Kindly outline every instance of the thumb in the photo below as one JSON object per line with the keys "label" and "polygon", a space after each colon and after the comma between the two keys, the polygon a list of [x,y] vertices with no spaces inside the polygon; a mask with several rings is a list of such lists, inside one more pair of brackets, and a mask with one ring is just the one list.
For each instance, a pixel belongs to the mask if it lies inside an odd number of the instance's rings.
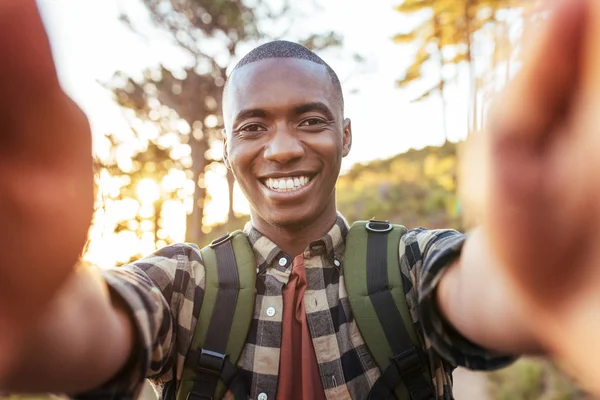
{"label": "thumb", "polygon": [[586,10],[589,6],[587,0],[557,0],[548,21],[544,23],[540,32],[526,50],[522,68],[491,106],[485,132],[471,134],[465,145],[464,153],[461,157],[461,197],[466,206],[467,216],[471,223],[479,223],[497,212],[489,209],[496,204],[504,204],[508,201],[511,207],[503,208],[518,208],[539,194],[539,170],[530,167],[539,156],[545,140],[550,139],[552,128],[564,114],[572,99],[573,92],[578,84],[582,42],[582,34],[586,20]]}
{"label": "thumb", "polygon": [[529,149],[536,150],[547,139],[558,118],[563,117],[566,110],[571,103],[573,94],[579,83],[585,24],[589,0],[556,0],[550,18],[544,25],[540,33],[526,51],[522,68],[501,94],[490,113],[490,126],[492,139],[497,147],[496,151],[513,151],[515,145],[527,145]]}
{"label": "thumb", "polygon": [[48,39],[34,0],[0,0],[0,54],[0,85],[2,89],[3,106],[8,106],[16,100],[26,100],[35,94],[50,90],[55,90],[59,85]]}

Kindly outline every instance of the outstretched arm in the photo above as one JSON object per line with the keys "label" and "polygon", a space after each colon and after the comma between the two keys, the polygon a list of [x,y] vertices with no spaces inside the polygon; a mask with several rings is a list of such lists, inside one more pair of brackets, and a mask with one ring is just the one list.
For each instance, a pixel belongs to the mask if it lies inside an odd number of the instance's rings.
{"label": "outstretched arm", "polygon": [[467,165],[462,177],[474,202],[470,205],[481,222],[481,228],[467,243],[461,260],[448,271],[439,288],[439,304],[450,322],[464,335],[477,343],[504,351],[535,350],[540,347],[572,364],[579,377],[600,394],[598,358],[600,351],[597,338],[600,333],[600,193],[598,174],[600,170],[600,137],[598,133],[600,101],[600,68],[598,32],[600,19],[600,2],[586,0],[558,0],[553,14],[527,55],[521,71],[503,92],[492,110],[486,132],[470,139],[469,156],[480,161]]}
{"label": "outstretched arm", "polygon": [[90,129],[85,115],[63,92],[59,85],[48,41],[34,0],[0,0],[0,255],[0,391],[7,389],[34,390],[33,384],[44,390],[55,388],[62,390],[83,388],[106,381],[126,362],[131,346],[131,325],[118,306],[111,304],[105,285],[89,270],[73,272],[85,242],[93,211],[93,185]]}
{"label": "outstretched arm", "polygon": [[515,293],[504,276],[499,270],[491,253],[488,241],[483,231],[479,229],[469,234],[462,250],[460,260],[452,264],[444,274],[437,289],[437,301],[439,309],[446,320],[468,340],[494,352],[513,355],[535,354],[543,351],[540,342],[530,329],[527,314],[520,304]]}
{"label": "outstretched arm", "polygon": [[28,332],[25,341],[26,345],[17,362],[4,381],[0,381],[0,391],[5,390],[11,392],[41,392],[78,393],[98,387],[107,382],[127,363],[134,345],[133,325],[122,303],[115,296],[112,302],[104,279],[91,269],[83,268],[68,279],[61,291],[45,309],[43,315]]}

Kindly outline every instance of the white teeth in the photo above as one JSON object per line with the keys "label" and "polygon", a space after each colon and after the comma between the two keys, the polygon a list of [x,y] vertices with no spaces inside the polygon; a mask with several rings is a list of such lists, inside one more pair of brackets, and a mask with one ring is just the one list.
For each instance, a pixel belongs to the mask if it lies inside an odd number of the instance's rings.
{"label": "white teeth", "polygon": [[289,191],[296,190],[308,184],[311,180],[306,176],[302,176],[300,177],[272,178],[267,178],[265,181],[265,185],[269,188],[273,190],[280,191]]}

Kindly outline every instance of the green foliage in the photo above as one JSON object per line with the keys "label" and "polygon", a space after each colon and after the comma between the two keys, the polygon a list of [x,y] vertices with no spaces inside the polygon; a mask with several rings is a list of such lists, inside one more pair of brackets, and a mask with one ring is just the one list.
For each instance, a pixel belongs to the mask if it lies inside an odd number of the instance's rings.
{"label": "green foliage", "polygon": [[344,214],[349,221],[362,220],[373,218],[387,220],[410,227],[424,226],[430,228],[461,228],[460,217],[455,187],[456,153],[456,145],[447,141],[443,146],[410,151],[385,160],[377,160],[365,165],[357,164],[339,179],[337,194],[338,209]]}
{"label": "green foliage", "polygon": [[492,398],[496,400],[583,400],[592,398],[579,390],[572,380],[558,370],[556,366],[544,359],[523,358],[510,367],[489,374],[489,390]]}

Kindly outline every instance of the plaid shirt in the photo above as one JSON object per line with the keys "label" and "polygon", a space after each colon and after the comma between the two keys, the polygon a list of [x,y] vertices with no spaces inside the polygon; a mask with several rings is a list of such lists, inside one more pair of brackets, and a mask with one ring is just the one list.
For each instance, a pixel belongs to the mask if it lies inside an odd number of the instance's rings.
{"label": "plaid shirt", "polygon": [[[197,246],[186,244],[167,246],[152,255],[130,265],[103,272],[113,294],[122,297],[128,305],[136,325],[138,347],[133,362],[116,378],[101,388],[78,398],[136,398],[146,377],[158,385],[181,380],[184,361],[201,308],[205,284],[205,272]],[[304,252],[307,280],[305,299],[306,314],[327,399],[365,399],[380,373],[353,319],[344,283],[343,258],[348,225],[340,215],[328,234],[309,245]],[[435,289],[445,268],[459,255],[465,237],[456,231],[415,229],[406,231],[399,244],[400,266],[408,304],[417,334],[421,337],[438,399],[452,399],[452,370],[458,365],[474,369],[494,369],[510,363],[513,358],[493,354],[467,341],[445,323],[436,307]],[[254,315],[247,341],[238,364],[241,372],[250,384],[250,398],[255,399],[262,392],[270,399],[275,399],[277,387],[281,338],[282,290],[287,283],[291,272],[292,257],[284,253],[270,240],[248,224],[245,232],[255,253],[259,271],[256,284],[257,292]],[[268,316],[265,309],[275,307],[275,315]]]}

